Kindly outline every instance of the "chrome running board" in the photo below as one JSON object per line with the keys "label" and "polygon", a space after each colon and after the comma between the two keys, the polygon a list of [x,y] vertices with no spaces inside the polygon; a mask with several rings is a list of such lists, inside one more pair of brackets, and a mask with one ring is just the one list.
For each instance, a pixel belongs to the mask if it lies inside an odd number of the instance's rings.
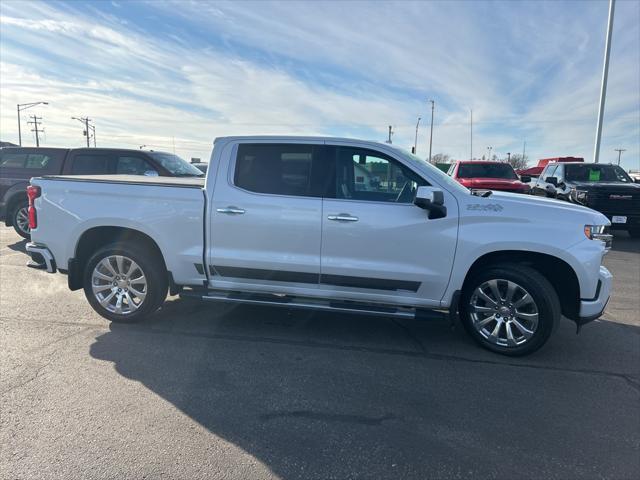
{"label": "chrome running board", "polygon": [[179,297],[195,298],[207,301],[212,301],[291,308],[296,309],[310,309],[320,311],[361,314],[387,317],[404,318],[416,318],[416,309],[412,307],[401,307],[367,304],[345,301],[282,296],[271,294],[248,294],[233,292],[228,293],[219,291],[198,292],[198,291],[182,291]]}

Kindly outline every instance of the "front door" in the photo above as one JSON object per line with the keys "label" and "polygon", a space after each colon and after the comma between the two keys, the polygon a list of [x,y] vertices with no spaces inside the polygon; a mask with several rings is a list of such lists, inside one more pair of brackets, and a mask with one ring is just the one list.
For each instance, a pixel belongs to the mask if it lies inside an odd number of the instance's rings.
{"label": "front door", "polygon": [[321,288],[333,289],[354,299],[400,303],[413,303],[438,306],[446,288],[451,271],[455,251],[458,225],[457,207],[452,197],[447,196],[448,215],[441,219],[429,220],[427,212],[413,204],[417,187],[429,183],[393,157],[372,150],[343,146],[328,147],[328,157],[336,159],[336,187],[335,198],[325,198],[323,202],[321,270]]}
{"label": "front door", "polygon": [[317,289],[319,283],[322,197],[323,176],[327,175],[322,163],[322,146],[305,143],[241,143],[233,146],[229,145],[216,178],[215,193],[212,197],[209,261],[210,285],[214,288],[240,288],[302,294],[307,289]]}

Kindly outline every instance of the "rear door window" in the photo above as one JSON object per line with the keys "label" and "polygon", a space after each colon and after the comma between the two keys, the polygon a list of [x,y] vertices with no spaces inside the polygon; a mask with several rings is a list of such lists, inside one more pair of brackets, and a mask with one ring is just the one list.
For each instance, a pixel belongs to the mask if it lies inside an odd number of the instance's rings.
{"label": "rear door window", "polygon": [[279,195],[319,197],[323,195],[327,188],[327,182],[331,181],[331,173],[323,161],[323,147],[309,144],[239,144],[237,153],[234,176],[234,184],[238,187],[252,192]]}
{"label": "rear door window", "polygon": [[109,163],[110,156],[103,154],[83,154],[76,154],[72,162],[71,173],[73,175],[101,175],[113,173],[111,170]]}

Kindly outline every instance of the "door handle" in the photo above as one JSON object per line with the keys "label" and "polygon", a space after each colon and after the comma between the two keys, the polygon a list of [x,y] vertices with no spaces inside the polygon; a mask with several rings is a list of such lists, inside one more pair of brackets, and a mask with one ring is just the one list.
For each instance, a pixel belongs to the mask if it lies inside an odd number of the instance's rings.
{"label": "door handle", "polygon": [[328,215],[328,220],[344,222],[355,222],[359,220],[358,217],[352,216],[350,214],[342,213],[341,214],[333,215]]}
{"label": "door handle", "polygon": [[230,207],[222,208],[218,208],[216,211],[219,213],[229,214],[233,215],[240,214],[244,214],[245,210],[244,209],[233,206],[228,206]]}

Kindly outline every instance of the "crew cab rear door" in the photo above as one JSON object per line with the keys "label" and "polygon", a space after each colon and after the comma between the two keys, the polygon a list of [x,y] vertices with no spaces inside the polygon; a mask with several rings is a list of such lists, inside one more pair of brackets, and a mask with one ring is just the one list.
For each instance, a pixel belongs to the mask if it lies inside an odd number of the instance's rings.
{"label": "crew cab rear door", "polygon": [[209,271],[211,287],[228,289],[236,287],[240,289],[303,294],[305,289],[317,289],[320,270],[320,242],[321,238],[322,188],[327,171],[323,166],[323,145],[303,141],[279,143],[241,141],[224,147],[219,165],[210,207]]}

